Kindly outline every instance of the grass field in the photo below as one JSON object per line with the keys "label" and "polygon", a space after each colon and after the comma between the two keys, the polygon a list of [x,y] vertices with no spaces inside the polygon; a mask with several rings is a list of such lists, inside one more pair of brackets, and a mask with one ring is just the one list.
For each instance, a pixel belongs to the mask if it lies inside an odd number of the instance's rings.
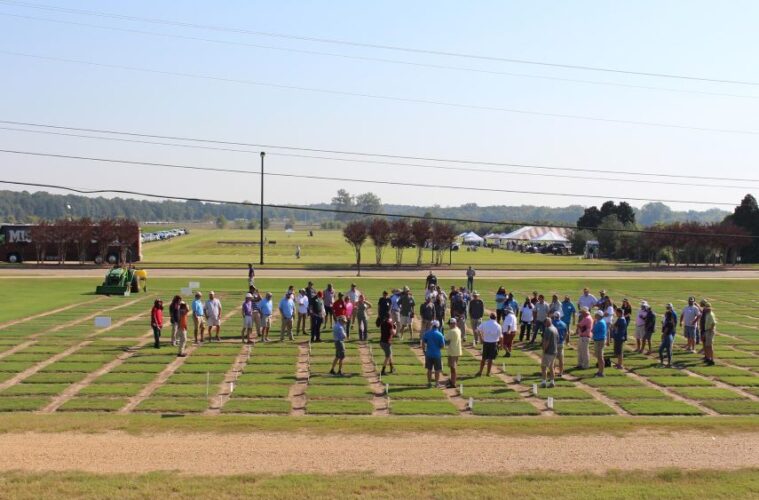
{"label": "grass field", "polygon": [[[257,263],[259,258],[259,231],[228,229],[193,229],[190,234],[170,240],[147,243],[143,245],[144,266],[149,267],[172,265],[214,267],[240,267],[249,262]],[[353,251],[338,230],[314,230],[314,236],[310,238],[304,229],[289,234],[281,230],[266,230],[265,235],[265,261],[267,265],[282,267],[328,268],[349,266],[356,263]],[[501,250],[480,249],[476,252],[469,252],[463,249],[451,253],[450,261],[453,267],[464,268],[469,264],[491,268],[528,269],[544,268],[549,269],[625,269],[644,266],[637,264],[604,260],[584,260],[574,256],[559,256],[523,253]],[[368,240],[363,249],[363,265],[370,266],[375,264],[375,248]],[[403,265],[416,265],[416,249],[410,248],[404,252]],[[395,265],[395,251],[389,247],[384,252],[383,262],[386,266]],[[422,261],[425,266],[431,262],[431,252],[425,249]],[[301,247],[301,259],[295,257],[296,245]],[[444,260],[445,265],[449,265],[449,257],[446,253]]]}

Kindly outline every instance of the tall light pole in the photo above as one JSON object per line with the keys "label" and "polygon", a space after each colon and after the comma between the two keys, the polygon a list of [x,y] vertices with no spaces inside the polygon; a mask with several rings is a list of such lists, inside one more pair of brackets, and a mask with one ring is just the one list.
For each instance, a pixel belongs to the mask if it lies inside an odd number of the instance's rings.
{"label": "tall light pole", "polygon": [[260,265],[264,265],[264,164],[265,152],[261,150],[260,154],[261,162],[261,179],[260,183],[261,187],[260,205]]}

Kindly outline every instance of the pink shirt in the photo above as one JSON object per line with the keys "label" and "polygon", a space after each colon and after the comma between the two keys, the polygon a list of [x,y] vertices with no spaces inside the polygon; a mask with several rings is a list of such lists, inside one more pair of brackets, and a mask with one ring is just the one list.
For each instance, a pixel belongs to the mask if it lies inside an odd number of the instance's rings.
{"label": "pink shirt", "polygon": [[592,334],[593,323],[593,319],[588,315],[582,319],[578,322],[579,336],[584,337],[590,338]]}
{"label": "pink shirt", "polygon": [[636,318],[636,326],[644,326],[645,324],[645,320],[647,316],[648,312],[644,310],[640,310]]}
{"label": "pink shirt", "polygon": [[346,315],[350,320],[350,318],[352,315],[353,310],[354,306],[352,302],[348,301],[346,301],[345,304]]}

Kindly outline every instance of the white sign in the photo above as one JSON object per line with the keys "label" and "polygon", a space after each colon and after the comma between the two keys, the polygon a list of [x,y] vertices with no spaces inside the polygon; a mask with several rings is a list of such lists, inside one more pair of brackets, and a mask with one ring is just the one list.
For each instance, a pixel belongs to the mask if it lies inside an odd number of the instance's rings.
{"label": "white sign", "polygon": [[199,289],[200,287],[200,282],[189,282],[189,288],[194,289]]}
{"label": "white sign", "polygon": [[112,323],[111,317],[101,316],[96,316],[94,319],[94,326],[97,328],[107,328],[111,327]]}
{"label": "white sign", "polygon": [[180,294],[184,296],[187,296],[192,295],[192,289],[190,288],[181,288],[180,290]]}
{"label": "white sign", "polygon": [[554,398],[552,397],[548,397],[546,403],[547,408],[549,409],[553,409],[554,407]]}

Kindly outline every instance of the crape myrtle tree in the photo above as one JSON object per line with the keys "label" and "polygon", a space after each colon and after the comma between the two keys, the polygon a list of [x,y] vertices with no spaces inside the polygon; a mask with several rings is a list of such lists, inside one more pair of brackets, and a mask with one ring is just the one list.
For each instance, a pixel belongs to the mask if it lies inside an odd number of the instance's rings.
{"label": "crape myrtle tree", "polygon": [[410,223],[405,219],[397,219],[390,223],[391,235],[390,243],[391,247],[395,249],[395,260],[396,266],[400,267],[402,264],[403,256],[405,249],[410,247],[413,243],[413,235]]}
{"label": "crape myrtle tree", "polygon": [[456,237],[456,233],[452,225],[444,222],[436,221],[431,224],[431,241],[434,258],[434,263],[441,266],[443,257],[446,250],[450,251],[452,243],[453,243]]}
{"label": "crape myrtle tree", "polygon": [[354,250],[356,259],[357,271],[357,275],[360,276],[361,266],[361,248],[366,241],[368,236],[367,231],[367,224],[363,221],[358,220],[347,223],[343,231],[343,235],[346,241]]}
{"label": "crape myrtle tree", "polygon": [[376,264],[380,267],[382,264],[382,258],[384,250],[390,242],[392,236],[390,223],[385,218],[373,218],[368,224],[367,232],[375,247],[375,252]]}
{"label": "crape myrtle tree", "polygon": [[425,219],[416,219],[411,224],[412,241],[416,245],[417,253],[417,266],[421,266],[423,253],[424,248],[431,236],[431,224],[429,220]]}

